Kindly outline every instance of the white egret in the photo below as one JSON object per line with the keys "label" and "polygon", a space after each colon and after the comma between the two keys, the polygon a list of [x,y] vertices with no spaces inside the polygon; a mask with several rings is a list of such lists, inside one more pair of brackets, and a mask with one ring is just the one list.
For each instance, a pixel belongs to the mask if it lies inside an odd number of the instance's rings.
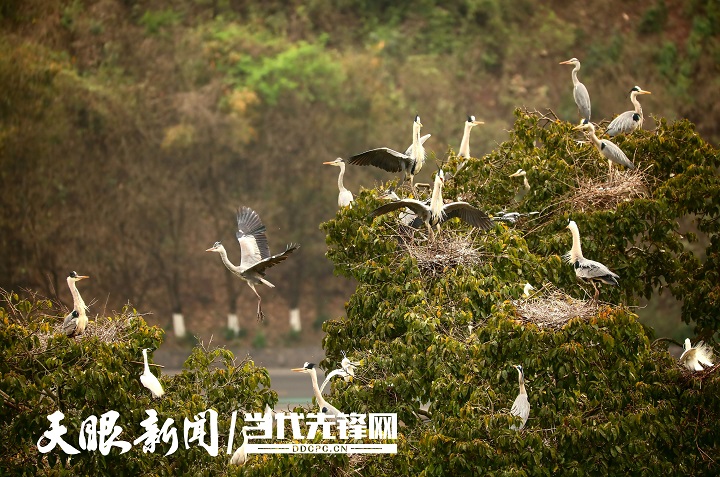
{"label": "white egret", "polygon": [[140,378],[142,385],[151,391],[152,396],[156,398],[163,397],[164,391],[160,382],[156,376],[151,373],[148,361],[147,353],[149,349],[145,348],[147,349],[143,349],[144,365],[144,371]]}
{"label": "white egret", "polygon": [[314,394],[321,412],[329,416],[336,417],[343,413],[336,408],[328,403],[323,397],[318,385],[316,365],[313,363],[305,362],[303,368],[293,368],[292,371],[305,373],[310,375]]}
{"label": "white egret", "polygon": [[613,162],[633,170],[636,166],[631,162],[622,150],[616,145],[607,139],[599,139],[595,133],[595,126],[584,118],[583,121],[573,129],[580,130],[585,130],[593,143],[601,154],[603,156],[608,160],[608,165],[611,171]]}
{"label": "white egret", "polygon": [[570,220],[567,227],[571,231],[572,237],[572,249],[564,255],[566,262],[573,265],[575,272],[577,278],[590,282],[593,286],[595,291],[594,300],[598,300],[599,291],[595,284],[596,281],[615,286],[619,285],[618,280],[619,276],[610,270],[602,263],[584,258],[582,253],[580,240],[579,229],[574,221]]}
{"label": "white egret", "polygon": [[579,111],[581,118],[590,121],[591,111],[591,104],[589,94],[585,85],[578,80],[577,74],[581,67],[580,61],[576,58],[573,58],[569,60],[558,63],[561,64],[570,64],[574,65],[574,69],[572,70],[573,94],[574,99]]}
{"label": "white egret", "polygon": [[522,365],[513,365],[514,368],[518,370],[519,376],[518,378],[519,382],[519,393],[514,402],[510,411],[511,415],[516,416],[521,418],[521,422],[519,426],[517,424],[513,424],[509,429],[516,430],[520,430],[524,428],[530,413],[530,406],[525,386],[524,373]]}
{"label": "white egret", "polygon": [[695,346],[691,346],[691,342],[689,338],[686,338],[684,344],[684,351],[679,359],[680,363],[691,371],[702,371],[704,366],[710,367],[713,366],[712,360],[713,354],[712,349],[701,341],[697,342]]}
{"label": "white egret", "polygon": [[247,435],[245,426],[243,426],[241,431],[243,438],[243,442],[236,450],[233,454],[230,460],[230,465],[242,465],[247,462],[248,458],[246,451]]}
{"label": "white egret", "polygon": [[299,248],[300,244],[289,244],[283,253],[271,256],[265,233],[266,229],[256,212],[248,207],[243,207],[238,210],[237,219],[238,229],[236,236],[241,248],[241,263],[238,267],[229,261],[225,248],[219,241],[205,251],[220,253],[222,261],[228,270],[245,281],[253,291],[258,298],[257,317],[261,322],[265,317],[261,307],[261,298],[254,286],[261,283],[272,288],[276,287],[264,278],[267,269],[285,260],[289,254]]}
{"label": "white egret", "polygon": [[469,143],[470,133],[473,127],[484,124],[484,122],[475,120],[475,116],[470,115],[467,119],[464,126],[464,131],[458,153],[458,157],[468,158],[472,157],[470,155]]}
{"label": "white egret", "polygon": [[88,322],[87,313],[88,309],[78,291],[76,283],[81,280],[89,278],[88,276],[84,276],[78,275],[75,271],[71,271],[67,278],[67,282],[73,298],[73,311],[66,316],[63,323],[63,330],[66,335],[70,337],[84,333],[86,327]]}
{"label": "white egret", "polygon": [[428,229],[430,237],[434,237],[432,227],[437,226],[438,230],[441,223],[452,218],[457,217],[473,226],[486,230],[492,228],[495,223],[484,212],[466,202],[458,201],[444,204],[442,196],[442,188],[444,181],[444,172],[440,169],[435,178],[430,205],[415,199],[405,199],[388,203],[377,208],[369,214],[370,218],[397,210],[407,208],[412,210],[417,216],[412,226],[417,228],[424,222]]}
{"label": "white egret", "polygon": [[652,93],[650,91],[646,91],[638,86],[634,86],[630,92],[630,98],[635,110],[622,113],[613,119],[606,129],[605,133],[612,137],[622,133],[630,133],[642,127],[644,118],[641,105],[637,99],[637,95],[650,94]]}
{"label": "white egret", "polygon": [[338,375],[342,377],[347,381],[352,380],[355,374],[355,370],[359,363],[350,361],[347,357],[344,351],[342,351],[343,357],[341,363],[341,367],[330,372],[325,378],[322,384],[319,389],[322,394],[324,388],[330,381],[334,377]]}
{"label": "white egret", "polygon": [[336,160],[322,163],[326,165],[338,166],[340,170],[338,178],[338,189],[339,187],[338,206],[343,207],[350,206],[353,201],[353,196],[352,192],[345,188],[343,182],[344,175],[345,171],[345,161],[341,158],[337,158]]}
{"label": "white egret", "polygon": [[530,295],[531,290],[532,290],[536,289],[529,283],[526,283],[523,290],[523,294],[525,297],[529,297]]}

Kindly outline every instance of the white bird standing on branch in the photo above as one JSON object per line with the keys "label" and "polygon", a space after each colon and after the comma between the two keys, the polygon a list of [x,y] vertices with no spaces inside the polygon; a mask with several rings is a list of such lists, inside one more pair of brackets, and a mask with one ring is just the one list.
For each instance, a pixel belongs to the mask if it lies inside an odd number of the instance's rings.
{"label": "white bird standing on branch", "polygon": [[608,165],[611,172],[612,170],[612,162],[626,167],[633,170],[636,166],[631,162],[622,150],[616,145],[607,139],[599,139],[595,133],[595,126],[584,118],[580,124],[573,129],[580,130],[585,130],[593,143],[601,154],[603,156],[608,160]]}
{"label": "white bird standing on branch", "polygon": [[238,210],[237,219],[238,229],[236,236],[241,248],[241,263],[238,267],[229,261],[226,250],[219,241],[205,251],[219,253],[226,268],[241,279],[245,280],[258,298],[257,313],[258,320],[263,321],[264,315],[261,306],[261,298],[254,286],[261,283],[272,288],[276,287],[264,278],[267,269],[285,260],[289,254],[299,248],[299,244],[289,244],[284,252],[271,256],[265,233],[266,229],[256,212],[248,207],[243,207]]}
{"label": "white bird standing on branch", "polygon": [[470,158],[470,150],[469,145],[470,133],[473,127],[484,124],[484,122],[480,121],[476,121],[475,116],[470,115],[467,119],[464,126],[464,131],[458,153],[458,157]]}
{"label": "white bird standing on branch", "polygon": [[156,376],[151,373],[148,361],[147,354],[148,350],[147,348],[142,351],[144,359],[144,371],[140,378],[142,385],[151,391],[152,396],[156,398],[163,397],[164,391],[160,382]]}
{"label": "white bird standing on branch", "polygon": [[486,231],[494,226],[494,222],[488,217],[486,213],[466,202],[458,201],[444,204],[442,196],[442,188],[444,181],[444,172],[440,169],[436,175],[430,205],[415,199],[405,199],[388,203],[377,208],[367,215],[371,218],[400,209],[408,208],[414,212],[417,216],[412,226],[418,228],[422,222],[426,224],[430,238],[435,237],[431,227],[436,226],[439,232],[439,225],[449,219],[457,217],[471,225]]}
{"label": "white bird standing on branch", "polygon": [[684,351],[679,359],[680,363],[691,371],[702,371],[705,366],[709,367],[713,366],[712,360],[713,354],[712,349],[701,341],[697,342],[695,346],[691,346],[691,342],[689,338],[686,338],[684,344]]}
{"label": "white bird standing on branch", "polygon": [[515,424],[511,425],[510,429],[515,430],[519,430],[523,429],[529,416],[530,406],[525,386],[524,373],[522,365],[512,365],[518,371],[519,375],[518,379],[519,381],[519,393],[514,402],[510,411],[511,415],[520,417],[521,421],[520,425]]}
{"label": "white bird standing on branch", "polygon": [[328,403],[323,397],[318,385],[316,365],[313,363],[305,362],[303,368],[293,368],[292,371],[309,374],[311,378],[314,394],[321,412],[329,416],[336,417],[343,413],[336,408]]}
{"label": "white bird standing on branch", "polygon": [[579,230],[576,223],[571,220],[566,227],[571,230],[572,237],[572,247],[570,251],[563,256],[566,262],[574,266],[575,273],[577,278],[590,282],[593,286],[595,291],[594,300],[598,300],[599,291],[595,284],[596,281],[615,286],[619,285],[618,280],[619,276],[611,271],[602,263],[584,258],[582,253],[580,239]]}
{"label": "white bird standing on branch", "polygon": [[579,111],[581,118],[590,121],[591,111],[591,104],[589,94],[585,85],[578,80],[577,74],[581,67],[580,62],[576,57],[569,60],[558,63],[561,64],[570,64],[574,65],[574,69],[572,70],[573,94],[574,99]]}
{"label": "white bird standing on branch", "polygon": [[80,276],[75,271],[71,271],[67,278],[67,282],[73,298],[73,310],[65,318],[63,324],[63,330],[66,335],[70,337],[83,334],[88,323],[87,312],[88,309],[78,291],[76,283],[81,280],[89,278],[88,276]]}
{"label": "white bird standing on branch", "polygon": [[354,377],[356,368],[360,363],[350,361],[347,357],[344,351],[342,351],[343,356],[343,360],[341,362],[341,367],[330,372],[325,378],[322,384],[319,389],[322,394],[324,388],[330,381],[334,377],[339,375],[345,379],[345,381],[349,381]]}
{"label": "white bird standing on branch", "polygon": [[370,165],[380,168],[389,172],[403,172],[405,180],[409,180],[413,190],[414,188],[413,180],[415,175],[419,173],[425,163],[426,157],[426,153],[423,144],[431,135],[420,137],[420,132],[422,124],[417,114],[413,123],[413,141],[411,145],[404,154],[386,147],[373,149],[351,156],[348,161],[350,164],[363,166]]}
{"label": "white bird standing on branch", "polygon": [[605,133],[612,137],[622,133],[630,133],[642,127],[644,118],[641,105],[637,99],[637,95],[650,94],[652,93],[650,91],[646,91],[638,86],[634,86],[630,92],[630,98],[635,110],[622,113],[612,120],[606,129]]}
{"label": "white bird standing on branch", "polygon": [[244,425],[241,431],[243,438],[243,442],[236,450],[233,454],[231,458],[229,463],[232,465],[242,465],[246,463],[248,459],[246,451],[247,435],[246,427]]}
{"label": "white bird standing on branch", "polygon": [[346,166],[344,160],[341,158],[337,158],[336,160],[322,163],[325,165],[329,165],[341,167],[338,178],[338,189],[339,187],[338,205],[341,207],[345,207],[350,206],[353,201],[353,194],[349,190],[344,187],[343,180]]}

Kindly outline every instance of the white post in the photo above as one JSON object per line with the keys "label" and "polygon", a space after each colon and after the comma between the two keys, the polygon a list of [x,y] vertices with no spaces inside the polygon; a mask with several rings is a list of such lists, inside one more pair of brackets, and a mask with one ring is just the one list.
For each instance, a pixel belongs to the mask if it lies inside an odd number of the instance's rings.
{"label": "white post", "polygon": [[240,330],[239,321],[237,314],[236,314],[230,313],[232,314],[228,314],[227,320],[227,325],[228,329],[232,330],[236,335],[238,334]]}
{"label": "white post", "polygon": [[301,326],[300,311],[297,307],[290,310],[290,327],[291,331],[299,333],[301,330]]}
{"label": "white post", "polygon": [[183,338],[186,332],[184,322],[184,316],[180,313],[173,313],[173,325],[175,336],[178,338]]}

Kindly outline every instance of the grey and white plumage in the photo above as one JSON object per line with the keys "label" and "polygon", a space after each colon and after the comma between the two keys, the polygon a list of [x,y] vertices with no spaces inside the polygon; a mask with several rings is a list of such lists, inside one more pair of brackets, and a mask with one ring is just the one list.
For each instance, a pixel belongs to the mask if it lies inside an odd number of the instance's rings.
{"label": "grey and white plumage", "polygon": [[464,130],[460,146],[458,153],[458,157],[470,158],[470,150],[469,145],[470,133],[473,127],[484,124],[484,122],[475,120],[475,116],[469,115],[464,125]]}
{"label": "grey and white plumage", "polygon": [[420,130],[422,126],[419,116],[416,115],[413,124],[413,141],[410,147],[403,153],[394,150],[386,147],[373,149],[351,156],[348,160],[349,164],[364,166],[371,165],[380,168],[389,172],[403,172],[405,180],[409,180],[413,188],[413,177],[421,171],[426,159],[426,154],[423,144],[431,135],[420,137]]}
{"label": "grey and white plumage", "polygon": [[603,157],[608,159],[610,168],[613,162],[620,165],[634,170],[635,166],[620,148],[609,140],[607,139],[599,139],[596,134],[594,125],[590,122],[584,119],[580,124],[573,129],[586,131],[591,140]]}
{"label": "grey and white plumage", "polygon": [[411,225],[416,228],[425,223],[431,237],[433,236],[432,227],[437,226],[439,231],[439,224],[456,217],[475,227],[485,230],[492,228],[495,224],[486,213],[466,202],[458,201],[444,204],[442,196],[442,188],[444,181],[444,171],[439,170],[435,178],[430,204],[414,199],[403,199],[385,204],[372,211],[368,216],[371,218],[397,210],[406,208],[412,210],[417,216]]}
{"label": "grey and white plumage", "polygon": [[243,443],[236,449],[231,458],[229,464],[232,465],[242,465],[247,462],[248,458],[246,451],[247,435],[245,426],[243,426],[241,431],[243,438]]}
{"label": "grey and white plumage", "polygon": [[160,382],[156,376],[150,371],[147,354],[148,350],[147,348],[142,350],[144,361],[144,373],[140,376],[140,380],[143,386],[150,390],[153,397],[158,398],[164,396],[164,391]]}
{"label": "grey and white plumage", "polygon": [[84,276],[78,275],[76,271],[71,271],[67,278],[67,282],[73,298],[73,311],[66,316],[63,323],[63,332],[70,337],[83,334],[88,322],[87,313],[88,309],[83,300],[77,288],[76,282],[89,278],[88,276]]}
{"label": "grey and white plumage", "polygon": [[584,258],[582,252],[579,231],[577,224],[571,220],[566,227],[570,229],[572,236],[572,248],[564,257],[567,263],[572,264],[577,278],[585,281],[589,281],[593,286],[595,291],[594,299],[597,300],[599,292],[594,282],[599,282],[614,286],[618,286],[618,276],[602,263]]}
{"label": "grey and white plumage", "polygon": [[523,429],[528,419],[530,411],[530,405],[525,387],[524,372],[521,365],[512,365],[517,370],[519,374],[518,378],[519,382],[519,393],[514,402],[510,411],[511,415],[516,416],[521,418],[521,422],[519,426],[516,424],[511,425],[510,429],[515,430],[519,430]]}
{"label": "grey and white plumage", "polygon": [[336,417],[343,413],[333,406],[328,403],[323,397],[318,385],[316,365],[313,363],[305,362],[302,368],[293,368],[292,371],[309,374],[311,378],[314,394],[318,405],[321,412],[329,416]]}
{"label": "grey and white plumage", "polygon": [[642,127],[644,118],[641,105],[637,99],[637,95],[648,94],[652,93],[644,90],[638,86],[634,86],[630,91],[630,98],[635,110],[622,113],[612,120],[606,129],[605,133],[612,137],[624,133],[630,133]]}
{"label": "grey and white plumage", "polygon": [[[415,213],[410,208],[405,208],[405,210],[401,213],[399,217],[400,221],[404,226],[411,227],[417,217]],[[378,196],[379,199],[397,201],[401,200],[399,196],[396,193],[392,187]],[[429,200],[425,202],[429,205]]]}
{"label": "grey and white plumage", "polygon": [[353,194],[345,187],[343,182],[345,170],[345,161],[341,158],[337,158],[336,160],[322,163],[326,165],[338,166],[340,170],[338,178],[338,189],[339,187],[338,205],[341,207],[345,207],[350,206],[353,201]]}
{"label": "grey and white plumage", "polygon": [[561,62],[560,64],[570,64],[574,65],[574,69],[572,70],[573,94],[574,99],[579,111],[581,118],[590,121],[591,113],[591,104],[589,94],[585,85],[578,80],[577,74],[581,67],[580,61],[576,58],[573,58],[569,60]]}
{"label": "grey and white plumage", "polygon": [[248,207],[243,207],[238,210],[237,219],[238,230],[235,234],[241,249],[241,262],[238,267],[229,261],[226,249],[219,241],[205,251],[219,253],[226,268],[246,282],[258,298],[257,313],[257,318],[262,321],[265,317],[261,307],[261,298],[254,286],[261,283],[274,289],[274,285],[264,278],[267,269],[283,261],[293,252],[299,248],[299,244],[289,244],[282,253],[270,256],[270,251],[265,233],[266,229],[256,212]]}
{"label": "grey and white plumage", "polygon": [[693,347],[689,338],[686,338],[684,344],[684,350],[678,361],[691,371],[702,371],[704,366],[709,367],[713,366],[712,360],[713,354],[712,349],[701,341],[697,342],[695,346]]}
{"label": "grey and white plumage", "polygon": [[325,387],[330,381],[333,377],[338,376],[343,377],[347,381],[352,380],[355,374],[355,370],[359,363],[353,362],[346,356],[343,350],[343,357],[340,368],[334,370],[329,373],[325,378],[323,382],[320,386],[320,392],[322,393]]}
{"label": "grey and white plumage", "polygon": [[525,213],[517,212],[499,212],[493,215],[492,219],[495,221],[502,221],[507,222],[513,224],[517,222],[521,217],[528,217],[534,215],[538,215],[539,213],[537,210],[532,212]]}

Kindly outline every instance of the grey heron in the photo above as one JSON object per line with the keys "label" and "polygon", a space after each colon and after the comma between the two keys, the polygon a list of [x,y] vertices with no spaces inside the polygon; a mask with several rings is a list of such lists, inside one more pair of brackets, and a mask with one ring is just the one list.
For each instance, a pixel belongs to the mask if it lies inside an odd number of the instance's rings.
{"label": "grey heron", "polygon": [[420,131],[422,124],[418,115],[416,115],[413,124],[413,136],[412,145],[403,153],[394,150],[386,147],[373,149],[351,156],[348,161],[350,164],[363,166],[370,165],[380,168],[389,172],[403,172],[405,180],[410,180],[411,186],[414,190],[413,177],[419,173],[425,163],[426,157],[426,153],[423,145],[425,141],[430,135],[420,137]]}
{"label": "grey heron", "polygon": [[630,99],[634,106],[634,111],[627,111],[619,115],[611,121],[606,130],[605,133],[612,137],[624,133],[630,133],[642,127],[644,117],[643,116],[642,107],[637,99],[637,95],[650,94],[652,93],[650,91],[646,91],[638,86],[634,86],[630,91]]}
{"label": "grey heron", "polygon": [[577,75],[581,67],[580,61],[576,58],[572,58],[569,60],[558,63],[561,64],[570,64],[574,65],[574,69],[572,70],[573,92],[574,99],[582,119],[590,120],[591,112],[591,104],[589,95],[587,89],[584,84],[579,81]]}
{"label": "grey heron", "polygon": [[584,118],[580,124],[573,129],[580,130],[585,130],[588,134],[591,140],[603,157],[604,156],[608,160],[608,164],[611,172],[613,162],[633,170],[636,166],[631,162],[622,150],[616,145],[607,139],[599,139],[595,133],[595,128],[593,124],[586,120]]}
{"label": "grey heron", "polygon": [[521,418],[521,422],[519,426],[516,424],[511,425],[510,429],[515,430],[520,430],[524,428],[530,413],[530,406],[525,386],[524,373],[522,365],[512,365],[517,370],[519,374],[518,378],[519,382],[519,393],[514,402],[510,411],[511,415],[516,416]]}
{"label": "grey heron", "polygon": [[513,212],[500,212],[493,215],[492,219],[496,221],[504,221],[513,224],[517,222],[520,217],[528,217],[533,215],[537,215],[541,212],[535,211],[527,213]]}
{"label": "grey heron", "polygon": [[336,417],[336,418],[342,414],[338,409],[328,403],[323,397],[318,385],[316,365],[313,363],[305,362],[302,368],[293,368],[291,371],[309,374],[311,378],[314,394],[321,412],[326,415]]}
{"label": "grey heron", "polygon": [[87,313],[88,309],[79,293],[77,286],[77,282],[90,277],[78,275],[75,271],[71,271],[67,278],[67,282],[73,298],[73,311],[66,316],[63,323],[63,330],[66,335],[70,337],[84,333],[86,327],[88,322]]}
{"label": "grey heron", "polygon": [[521,167],[514,173],[509,176],[510,178],[521,177],[523,178],[523,189],[518,191],[514,198],[515,202],[520,202],[529,192],[531,187],[527,178],[526,173]]}
{"label": "grey heron", "polygon": [[246,463],[248,458],[246,451],[247,435],[247,431],[244,425],[241,430],[243,438],[243,442],[236,450],[233,454],[230,460],[229,465],[242,465]]}
{"label": "grey heron", "polygon": [[574,221],[570,220],[566,228],[570,229],[572,236],[572,249],[564,255],[565,261],[573,266],[577,278],[591,283],[595,291],[594,300],[598,300],[599,291],[594,282],[599,282],[614,286],[618,286],[618,275],[611,271],[604,265],[596,261],[585,259],[582,253],[578,226]]}
{"label": "grey heron", "polygon": [[441,168],[435,176],[433,191],[429,205],[416,199],[404,199],[388,203],[377,208],[368,215],[371,218],[400,209],[408,208],[414,212],[417,216],[412,225],[416,229],[424,222],[428,229],[430,237],[434,237],[432,227],[436,225],[439,231],[439,225],[447,220],[457,217],[475,227],[485,230],[491,229],[495,223],[484,212],[466,202],[458,201],[444,204],[442,196],[442,188],[444,181],[444,174]]}
{"label": "grey heron", "polygon": [[686,338],[684,344],[684,350],[679,359],[680,363],[691,371],[702,371],[704,366],[713,367],[712,359],[713,355],[712,349],[701,341],[697,342],[695,346],[691,346],[691,342],[689,338]]}
{"label": "grey heron", "polygon": [[476,121],[475,116],[470,115],[467,119],[464,126],[464,131],[458,153],[458,157],[470,158],[470,152],[469,145],[470,133],[473,127],[484,124],[484,122],[480,121]]}
{"label": "grey heron", "polygon": [[148,350],[147,348],[142,350],[144,361],[144,373],[140,376],[140,380],[143,386],[150,390],[153,397],[157,398],[161,397],[165,393],[160,382],[156,376],[152,374],[149,367],[147,354]]}
{"label": "grey heron", "polygon": [[[400,216],[400,222],[407,227],[411,227],[417,216],[410,208],[406,208]],[[379,199],[397,201],[401,200],[399,196],[396,193],[392,187],[378,196]]]}
{"label": "grey heron", "polygon": [[344,378],[346,381],[350,380],[354,377],[356,368],[361,363],[354,362],[347,358],[343,350],[343,358],[341,362],[341,367],[330,372],[325,378],[319,389],[322,394],[324,388],[330,381],[334,377],[338,375]]}
{"label": "grey heron", "polygon": [[265,233],[266,229],[256,212],[248,207],[243,207],[238,210],[237,217],[237,223],[238,231],[235,233],[241,249],[241,263],[238,267],[229,261],[226,249],[219,241],[205,251],[219,253],[223,262],[227,269],[246,282],[258,298],[257,315],[258,320],[262,321],[265,317],[261,307],[261,298],[255,287],[261,283],[274,289],[274,285],[264,278],[267,269],[285,260],[289,254],[299,248],[299,244],[288,244],[284,252],[271,256]]}
{"label": "grey heron", "polygon": [[343,181],[345,170],[345,161],[341,158],[337,158],[336,160],[322,163],[326,165],[338,166],[340,170],[338,178],[338,189],[339,187],[338,206],[343,207],[350,206],[353,201],[353,194],[349,190],[344,187]]}

